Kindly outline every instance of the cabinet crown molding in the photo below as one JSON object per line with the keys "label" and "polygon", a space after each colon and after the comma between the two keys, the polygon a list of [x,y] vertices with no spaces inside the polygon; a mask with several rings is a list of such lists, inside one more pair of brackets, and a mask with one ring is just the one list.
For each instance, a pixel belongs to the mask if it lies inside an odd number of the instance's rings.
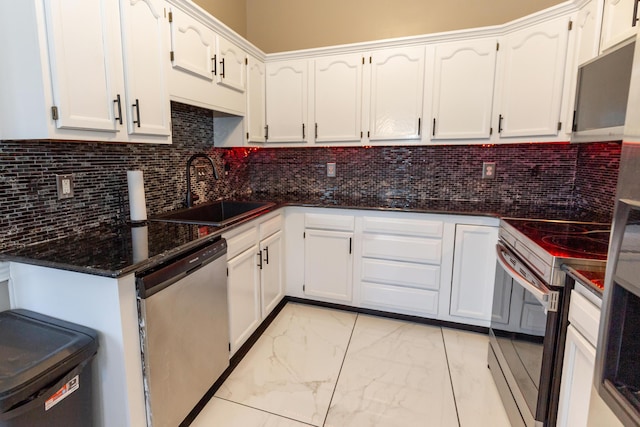
{"label": "cabinet crown molding", "polygon": [[499,37],[511,32],[528,27],[553,18],[569,14],[576,11],[590,0],[569,0],[562,3],[504,24],[498,25],[413,36],[411,36],[339,45],[267,54],[265,56],[267,62],[284,60],[316,58],[322,55],[330,55],[354,53],[360,53],[364,51],[418,45],[432,44],[450,41],[459,41],[483,37]]}

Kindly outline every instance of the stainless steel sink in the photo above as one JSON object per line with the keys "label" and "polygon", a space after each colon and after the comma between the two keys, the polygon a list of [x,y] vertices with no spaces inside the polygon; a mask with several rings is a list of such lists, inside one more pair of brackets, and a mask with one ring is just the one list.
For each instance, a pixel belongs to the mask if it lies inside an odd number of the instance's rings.
{"label": "stainless steel sink", "polygon": [[193,207],[174,211],[151,218],[152,221],[158,221],[197,224],[220,227],[256,214],[275,205],[274,203],[268,202],[235,201],[231,200],[223,200],[221,201],[201,204]]}

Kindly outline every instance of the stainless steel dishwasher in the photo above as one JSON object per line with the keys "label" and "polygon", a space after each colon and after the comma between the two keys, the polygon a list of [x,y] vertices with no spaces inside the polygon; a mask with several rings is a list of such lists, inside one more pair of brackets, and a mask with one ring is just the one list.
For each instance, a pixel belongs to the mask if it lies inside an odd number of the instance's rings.
{"label": "stainless steel dishwasher", "polygon": [[161,427],[175,427],[179,425],[229,365],[229,336],[226,273],[226,240],[219,239],[170,261],[156,268],[138,273],[136,278],[146,404],[148,426]]}

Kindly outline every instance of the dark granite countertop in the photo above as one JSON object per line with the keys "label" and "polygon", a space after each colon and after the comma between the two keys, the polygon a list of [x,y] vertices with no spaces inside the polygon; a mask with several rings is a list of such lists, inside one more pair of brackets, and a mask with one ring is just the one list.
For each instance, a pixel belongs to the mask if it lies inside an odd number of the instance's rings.
{"label": "dark granite countertop", "polygon": [[[13,261],[115,278],[158,265],[173,257],[219,237],[223,232],[256,218],[254,216],[223,228],[150,221],[146,229],[124,225],[97,228],[90,232],[10,250],[0,255],[0,261]],[[476,201],[466,201],[375,199],[344,197],[312,197],[301,195],[254,195],[249,200],[277,202],[275,206],[260,213],[261,215],[285,206],[326,207],[356,209],[484,216],[591,221],[602,221],[602,218],[565,209],[554,209],[542,205],[524,206]],[[138,244],[140,233],[145,233],[149,243],[142,250]]]}

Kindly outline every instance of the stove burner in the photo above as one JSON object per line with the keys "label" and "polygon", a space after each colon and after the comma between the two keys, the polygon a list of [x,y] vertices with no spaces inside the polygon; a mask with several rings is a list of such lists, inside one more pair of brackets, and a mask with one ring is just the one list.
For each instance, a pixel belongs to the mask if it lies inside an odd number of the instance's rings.
{"label": "stove burner", "polygon": [[606,255],[608,250],[608,240],[588,237],[581,235],[553,235],[543,237],[542,240],[548,244],[555,246],[557,248],[577,254],[602,255]]}
{"label": "stove burner", "polygon": [[543,221],[531,221],[523,224],[523,228],[526,228],[542,232],[563,233],[573,233],[577,234],[581,233],[588,232],[588,228],[585,227],[578,224],[570,223],[555,222]]}

